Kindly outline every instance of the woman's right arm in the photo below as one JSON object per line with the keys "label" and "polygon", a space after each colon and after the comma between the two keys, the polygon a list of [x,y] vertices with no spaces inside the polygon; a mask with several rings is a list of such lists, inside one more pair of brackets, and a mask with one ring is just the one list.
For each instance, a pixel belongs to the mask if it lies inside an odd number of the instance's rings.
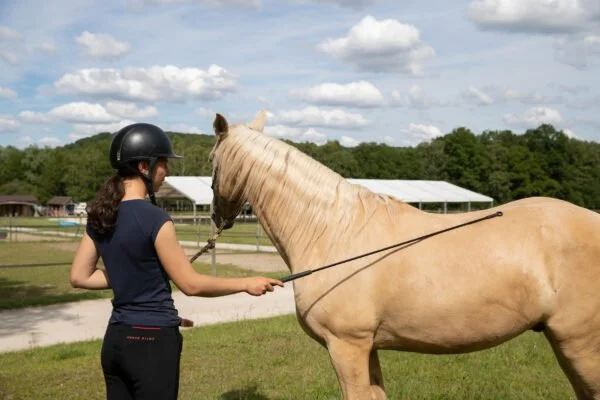
{"label": "woman's right arm", "polygon": [[214,297],[243,292],[256,296],[261,295],[274,290],[273,286],[277,285],[283,287],[283,283],[276,279],[265,277],[235,278],[219,278],[197,273],[193,268],[176,238],[176,232],[173,222],[168,221],[160,229],[155,241],[155,246],[159,258],[169,277],[182,292],[189,296]]}

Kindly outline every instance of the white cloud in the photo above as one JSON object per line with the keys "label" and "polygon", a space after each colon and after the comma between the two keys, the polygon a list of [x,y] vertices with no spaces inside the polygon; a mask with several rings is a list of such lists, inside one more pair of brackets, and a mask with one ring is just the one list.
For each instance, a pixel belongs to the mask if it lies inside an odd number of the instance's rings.
{"label": "white cloud", "polygon": [[541,94],[531,90],[515,90],[510,88],[502,89],[496,86],[489,86],[481,88],[473,86],[469,86],[467,90],[462,94],[465,99],[480,106],[485,106],[508,102],[518,102],[524,104],[533,104],[537,105],[542,104],[565,103],[565,99],[560,96],[554,96]]}
{"label": "white cloud", "polygon": [[267,135],[281,139],[290,140],[296,142],[311,142],[320,145],[327,143],[327,136],[319,132],[313,128],[305,129],[278,124],[276,125],[269,125],[265,126],[264,133]]}
{"label": "white cloud", "polygon": [[109,113],[102,105],[83,102],[74,102],[66,104],[54,108],[48,113],[50,116],[55,117],[68,122],[99,123],[114,122],[119,120],[119,118]]}
{"label": "white cloud", "polygon": [[71,140],[76,140],[103,132],[108,132],[112,133],[117,131],[126,126],[134,123],[134,121],[128,120],[122,120],[117,122],[102,124],[74,124],[73,127],[74,131],[68,135]]}
{"label": "white cloud", "polygon": [[471,19],[482,28],[520,32],[534,32],[553,33],[579,30],[591,19],[600,15],[600,9],[596,0],[472,0],[468,9],[468,14]]}
{"label": "white cloud", "polygon": [[597,110],[600,106],[600,96],[594,96],[592,97],[584,98],[580,98],[570,101],[567,105],[572,108],[575,108],[579,110]]}
{"label": "white cloud", "polygon": [[481,105],[490,105],[495,102],[493,98],[489,95],[483,91],[473,86],[469,86],[465,95],[468,99],[474,100],[476,104]]}
{"label": "white cloud", "polygon": [[556,96],[546,95],[538,93],[531,91],[521,91],[510,89],[506,89],[502,92],[501,96],[504,100],[509,101],[518,101],[524,104],[543,104],[560,103],[565,101],[561,96]]}
{"label": "white cloud", "polygon": [[[203,0],[198,2],[205,6],[217,7],[234,6],[242,6],[252,8],[259,8],[261,5],[261,0]],[[196,0],[131,0],[135,3],[147,5],[179,4],[188,3],[194,2]]]}
{"label": "white cloud", "polygon": [[408,135],[414,140],[418,142],[427,141],[433,139],[442,135],[442,134],[439,128],[433,125],[429,125],[421,124],[410,123],[408,130]]}
{"label": "white cloud", "polygon": [[570,95],[574,95],[585,94],[590,92],[590,86],[581,84],[577,85],[569,85],[553,83],[547,83],[549,88],[557,89],[561,92],[566,93]]}
{"label": "white cloud", "polygon": [[57,47],[55,43],[51,41],[44,41],[37,46],[37,49],[46,54],[51,56],[55,55],[57,51]]}
{"label": "white cloud", "polygon": [[329,39],[319,45],[318,49],[335,58],[340,59],[354,65],[360,70],[383,72],[405,72],[413,74],[422,74],[424,63],[435,55],[435,50],[421,40],[419,30],[414,26],[401,23],[395,19],[377,20],[371,16],[366,16],[358,24],[351,28],[347,36],[335,39]]}
{"label": "white cloud", "polygon": [[189,133],[202,134],[206,134],[206,132],[202,129],[198,127],[185,124],[175,124],[166,128],[166,130],[176,132]]}
{"label": "white cloud", "polygon": [[158,115],[158,111],[156,107],[152,106],[147,106],[143,108],[139,108],[135,103],[118,101],[109,101],[106,105],[106,111],[110,114],[125,118],[136,119],[147,118],[154,117]]}
{"label": "white cloud", "polygon": [[277,114],[274,119],[274,123],[282,123],[296,126],[315,127],[322,127],[352,129],[356,129],[364,126],[368,124],[368,120],[360,114],[347,112],[340,108],[332,109],[322,109],[314,106],[310,106],[300,110],[294,110],[282,111]]}
{"label": "white cloud", "polygon": [[600,63],[600,35],[592,34],[585,34],[581,35],[572,35],[556,39],[554,46],[556,53],[557,59],[562,62],[578,68],[585,68]]}
{"label": "white cloud", "polygon": [[546,107],[533,107],[525,111],[523,115],[507,114],[504,115],[504,122],[509,125],[531,128],[535,128],[542,124],[550,124],[555,126],[563,122],[563,119],[560,113],[554,109]]}
{"label": "white cloud", "polygon": [[27,110],[19,113],[19,118],[23,121],[35,123],[47,123],[52,121],[52,117],[45,113],[43,113],[35,112]]}
{"label": "white cloud", "polygon": [[347,147],[355,147],[357,146],[362,142],[358,140],[348,136],[342,136],[339,141],[342,146]]}
{"label": "white cloud", "polygon": [[384,99],[380,91],[368,81],[359,81],[346,84],[326,83],[306,89],[294,89],[290,91],[290,95],[294,98],[300,99],[306,102],[322,105],[337,106],[362,107],[378,107],[384,105]]}
{"label": "white cloud", "polygon": [[600,33],[598,29],[600,18],[600,1],[595,0],[472,0],[468,12],[471,19],[484,29],[491,29],[512,32],[528,32],[551,34],[555,34],[554,50],[558,61],[579,68],[585,68],[600,62]]}
{"label": "white cloud", "polygon": [[15,30],[6,26],[0,26],[0,40],[19,40],[23,38],[23,35]]}
{"label": "white cloud", "polygon": [[75,40],[83,49],[84,53],[89,56],[104,59],[117,59],[123,56],[129,52],[130,48],[129,44],[124,42],[119,41],[110,35],[100,33],[96,34],[85,31],[81,35],[76,37]]}
{"label": "white cloud", "polygon": [[418,108],[447,107],[453,104],[449,101],[438,99],[427,95],[421,87],[417,85],[412,85],[409,89],[406,95],[403,96],[399,90],[397,89],[392,90],[392,99],[391,104],[395,106]]}
{"label": "white cloud", "polygon": [[12,116],[8,115],[4,115],[0,114],[0,132],[10,132],[15,131],[19,129],[21,125],[19,121],[15,120]]}
{"label": "white cloud", "polygon": [[33,138],[32,140],[31,136],[20,136],[18,140],[20,144],[24,147],[26,147],[32,144],[33,144]]}
{"label": "white cloud", "polygon": [[131,122],[130,119],[141,119],[154,117],[159,114],[155,106],[149,106],[142,108],[138,108],[136,104],[128,102],[110,101],[104,106],[97,103],[94,104],[85,102],[74,102],[55,107],[47,113],[41,113],[29,111],[24,111],[19,114],[22,120],[30,122],[49,122],[56,119],[68,122],[75,123],[75,133],[83,133],[88,134],[106,131],[118,130],[124,122]]}
{"label": "white cloud", "polygon": [[315,143],[315,144],[322,145],[326,143],[327,141],[327,136],[324,134],[319,132],[313,128],[310,128],[307,130],[300,136],[302,140]]}
{"label": "white cloud", "polygon": [[15,91],[9,88],[0,87],[0,98],[13,98],[18,96],[18,93]]}
{"label": "white cloud", "polygon": [[572,130],[568,129],[563,129],[562,132],[570,138],[576,139],[580,139]]}
{"label": "white cloud", "polygon": [[272,104],[270,100],[267,98],[263,96],[258,96],[257,99],[257,101],[263,104],[270,106]]}
{"label": "white cloud", "polygon": [[15,53],[7,51],[1,50],[0,51],[0,59],[13,66],[18,64],[19,62],[18,58]]}
{"label": "white cloud", "polygon": [[362,9],[369,5],[375,4],[379,0],[305,0],[301,3],[308,3],[310,2],[322,4],[323,3],[328,3],[342,7],[354,9]]}
{"label": "white cloud", "polygon": [[216,116],[216,112],[213,110],[209,108],[205,108],[201,107],[199,109],[198,107],[195,111],[196,114],[202,117],[212,117]]}
{"label": "white cloud", "polygon": [[163,101],[178,102],[190,99],[198,99],[213,100],[222,98],[225,94],[237,91],[237,79],[225,69],[216,65],[211,65],[207,71],[195,68],[182,68],[170,65],[168,66],[155,66],[148,68],[102,69],[95,68],[89,69],[83,69],[63,75],[53,86],[60,92],[75,94],[143,101]]}
{"label": "white cloud", "polygon": [[59,138],[55,137],[43,137],[37,141],[37,142],[43,146],[51,147],[55,147],[61,144],[62,142]]}

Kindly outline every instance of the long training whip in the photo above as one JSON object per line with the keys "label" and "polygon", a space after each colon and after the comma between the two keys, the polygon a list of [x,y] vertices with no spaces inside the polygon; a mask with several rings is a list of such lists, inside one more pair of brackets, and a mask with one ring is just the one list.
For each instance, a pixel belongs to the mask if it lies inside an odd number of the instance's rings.
{"label": "long training whip", "polygon": [[309,270],[286,276],[280,279],[281,282],[287,282],[307,276],[317,272],[352,261],[378,253],[398,247],[420,241],[443,233],[483,221],[494,218],[503,216],[503,212],[498,211],[493,214],[457,225],[438,231],[392,245],[376,250],[353,257],[314,269]]}

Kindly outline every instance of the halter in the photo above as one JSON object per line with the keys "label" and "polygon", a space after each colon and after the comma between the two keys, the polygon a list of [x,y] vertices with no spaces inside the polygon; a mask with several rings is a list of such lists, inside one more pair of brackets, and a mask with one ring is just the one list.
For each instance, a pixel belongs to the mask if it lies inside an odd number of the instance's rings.
{"label": "halter", "polygon": [[[222,222],[215,233],[207,240],[207,244],[199,251],[192,256],[189,261],[191,263],[196,260],[196,259],[207,251],[215,248],[216,241],[224,229],[225,222]],[[244,206],[246,202],[245,201],[241,203],[232,219],[235,220],[241,211]]]}

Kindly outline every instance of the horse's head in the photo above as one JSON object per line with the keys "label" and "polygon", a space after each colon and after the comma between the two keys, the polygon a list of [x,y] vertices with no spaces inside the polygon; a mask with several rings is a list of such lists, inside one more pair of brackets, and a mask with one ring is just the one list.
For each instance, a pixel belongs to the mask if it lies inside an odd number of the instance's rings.
{"label": "horse's head", "polygon": [[245,127],[241,126],[231,126],[231,132],[227,120],[221,114],[216,114],[213,126],[216,137],[216,142],[210,154],[209,158],[213,166],[212,182],[213,196],[212,204],[213,208],[212,214],[212,218],[217,228],[228,229],[232,227],[238,214],[246,201],[243,195],[243,191],[238,181],[239,173],[235,166],[232,166],[232,160],[228,160],[229,152],[226,151],[228,137],[232,135],[236,129],[244,129],[249,128],[261,132],[263,131],[266,115],[262,110],[253,121]]}

